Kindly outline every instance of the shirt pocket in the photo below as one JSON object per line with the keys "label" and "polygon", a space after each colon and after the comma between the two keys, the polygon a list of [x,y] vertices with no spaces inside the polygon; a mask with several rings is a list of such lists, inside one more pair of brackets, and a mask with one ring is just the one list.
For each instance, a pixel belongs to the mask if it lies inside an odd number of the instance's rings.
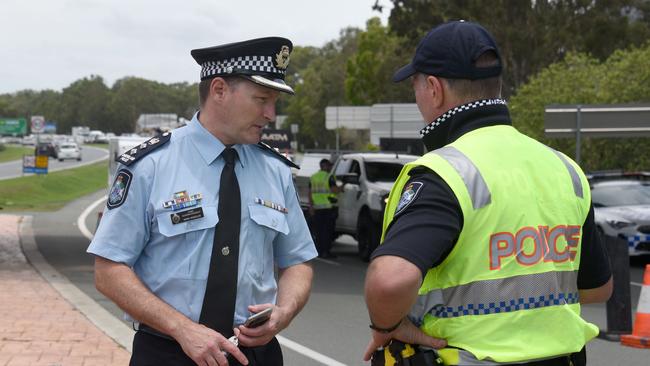
{"label": "shirt pocket", "polygon": [[203,230],[215,227],[218,222],[217,207],[202,206],[203,216],[204,217],[177,224],[172,224],[171,215],[179,212],[165,212],[157,215],[157,221],[160,233],[167,237],[172,237],[184,234],[187,234],[194,231]]}
{"label": "shirt pocket", "polygon": [[279,232],[285,235],[289,234],[289,228],[286,216],[286,214],[271,208],[266,207],[258,204],[250,204],[248,205],[250,217],[254,222],[263,227],[272,231],[273,237]]}
{"label": "shirt pocket", "polygon": [[212,245],[212,237],[210,230],[214,228],[219,221],[216,206],[202,206],[204,217],[177,224],[172,223],[171,216],[174,212],[169,211],[156,215],[159,233],[163,236],[162,240],[163,244],[158,253],[164,257],[163,261],[168,272],[172,278],[194,280],[207,278],[207,273]]}

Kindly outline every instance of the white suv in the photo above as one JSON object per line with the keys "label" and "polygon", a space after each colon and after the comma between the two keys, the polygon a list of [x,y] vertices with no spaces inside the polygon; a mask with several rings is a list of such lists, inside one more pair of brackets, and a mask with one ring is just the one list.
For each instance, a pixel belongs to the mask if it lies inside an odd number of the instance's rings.
{"label": "white suv", "polygon": [[56,154],[58,161],[62,161],[65,159],[76,159],[77,161],[81,161],[81,151],[79,147],[76,143],[72,142],[64,142],[57,145],[56,150]]}
{"label": "white suv", "polygon": [[338,185],[343,187],[338,197],[339,212],[336,224],[336,234],[349,234],[357,239],[359,254],[364,261],[368,261],[371,254],[378,245],[380,240],[384,209],[388,195],[403,166],[407,163],[416,160],[419,156],[394,153],[356,153],[340,155],[333,170]]}

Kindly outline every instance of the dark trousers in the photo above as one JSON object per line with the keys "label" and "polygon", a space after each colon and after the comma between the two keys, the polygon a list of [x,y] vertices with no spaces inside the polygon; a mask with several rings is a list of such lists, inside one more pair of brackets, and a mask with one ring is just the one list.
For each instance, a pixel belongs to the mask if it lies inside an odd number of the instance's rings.
{"label": "dark trousers", "polygon": [[330,252],[333,240],[337,215],[338,213],[337,208],[332,208],[330,209],[318,209],[314,210],[313,225],[315,233],[316,246],[319,255],[328,255]]}
{"label": "dark trousers", "polygon": [[[170,339],[164,338],[141,331],[137,331],[134,337],[132,355],[129,365],[132,366],[197,366],[183,351],[179,343]],[[280,346],[276,338],[273,338],[269,343],[263,346],[250,348],[244,347],[239,347],[247,358],[251,366],[283,366],[283,358]],[[240,366],[241,364],[231,357],[228,356],[229,366]]]}

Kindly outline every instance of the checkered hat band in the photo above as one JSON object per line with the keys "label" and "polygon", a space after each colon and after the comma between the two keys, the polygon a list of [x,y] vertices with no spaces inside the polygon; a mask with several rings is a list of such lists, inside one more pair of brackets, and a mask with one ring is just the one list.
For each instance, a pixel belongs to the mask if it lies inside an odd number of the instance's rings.
{"label": "checkered hat band", "polygon": [[442,123],[453,116],[461,112],[471,110],[479,107],[495,105],[507,105],[506,101],[502,99],[482,99],[458,106],[446,112],[428,125],[421,129],[420,132],[421,137],[426,136]]}
{"label": "checkered hat band", "polygon": [[202,64],[201,79],[215,75],[220,75],[229,74],[236,70],[244,70],[261,73],[279,74],[284,75],[286,71],[275,67],[272,56],[241,56],[225,60],[217,61],[208,61]]}

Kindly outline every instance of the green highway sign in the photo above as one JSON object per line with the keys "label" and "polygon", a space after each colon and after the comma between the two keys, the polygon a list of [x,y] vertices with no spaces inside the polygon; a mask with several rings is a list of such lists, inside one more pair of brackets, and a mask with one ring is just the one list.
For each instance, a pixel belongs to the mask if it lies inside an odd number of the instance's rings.
{"label": "green highway sign", "polygon": [[10,136],[19,135],[27,135],[27,126],[25,118],[0,118],[0,135],[12,135]]}

